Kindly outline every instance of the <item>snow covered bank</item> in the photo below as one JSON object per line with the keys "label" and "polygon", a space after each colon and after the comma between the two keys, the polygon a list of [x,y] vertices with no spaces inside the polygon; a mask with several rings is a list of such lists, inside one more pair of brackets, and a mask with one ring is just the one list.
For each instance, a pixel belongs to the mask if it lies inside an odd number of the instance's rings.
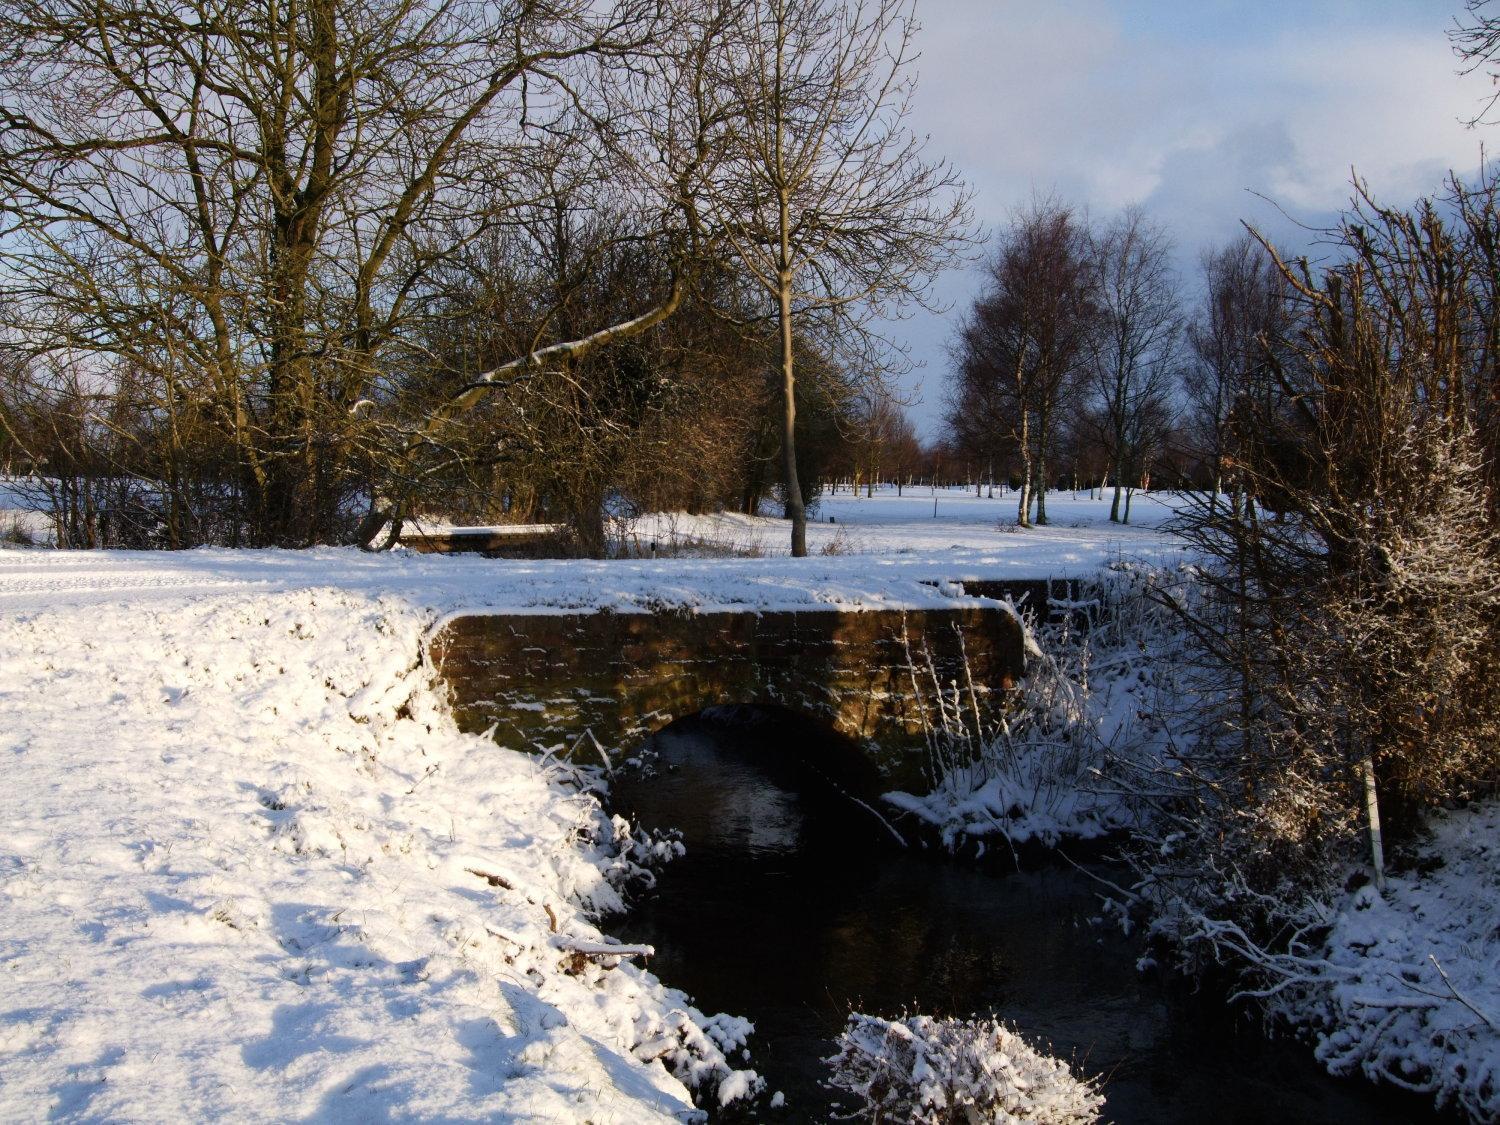
{"label": "snow covered bank", "polygon": [[[594,919],[620,905],[620,885],[636,871],[643,845],[555,767],[456,732],[417,660],[420,640],[446,595],[411,597],[421,573],[339,552],[109,556],[0,551],[0,1118],[59,1116],[120,1120],[441,1117],[640,1122],[690,1117],[689,1081],[729,1095],[755,1085],[734,1063],[749,1027],[728,1017],[707,1018],[637,965],[630,950],[615,954]],[[376,594],[375,567],[409,596]]]}
{"label": "snow covered bank", "polygon": [[[1221,961],[1246,977],[1245,995],[1263,1000],[1271,1017],[1284,1027],[1310,1035],[1317,1059],[1335,1076],[1362,1076],[1434,1098],[1437,1107],[1458,1107],[1473,1121],[1500,1121],[1500,800],[1438,815],[1430,824],[1430,836],[1402,856],[1403,871],[1389,875],[1383,894],[1353,869],[1348,874],[1361,884],[1338,899],[1309,895],[1300,902],[1295,932],[1281,950],[1266,949],[1235,922],[1177,902],[1154,918],[1152,930],[1178,949],[1212,946]],[[1243,887],[1233,886],[1226,893],[1247,894]]]}
{"label": "snow covered bank", "polygon": [[1367,885],[1354,892],[1336,913],[1329,936],[1310,964],[1301,966],[1273,1007],[1283,1018],[1314,1029],[1317,1058],[1335,1075],[1359,1074],[1435,1097],[1438,1106],[1457,1105],[1477,1121],[1500,1121],[1500,801],[1444,815],[1432,825],[1432,838],[1417,851],[1408,874],[1390,877],[1383,896]]}

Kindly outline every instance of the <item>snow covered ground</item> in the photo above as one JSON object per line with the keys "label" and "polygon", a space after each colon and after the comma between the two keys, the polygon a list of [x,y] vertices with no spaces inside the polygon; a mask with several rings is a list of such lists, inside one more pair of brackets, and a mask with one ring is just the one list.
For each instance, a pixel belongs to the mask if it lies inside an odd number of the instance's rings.
{"label": "snow covered ground", "polygon": [[[825,494],[809,517],[808,546],[810,553],[869,555],[934,553],[958,550],[1003,551],[1009,567],[1032,576],[1083,572],[1120,557],[1158,560],[1180,553],[1176,542],[1160,530],[1183,503],[1175,493],[1138,494],[1133,502],[1130,526],[1109,523],[1109,500],[1090,500],[1088,492],[1053,491],[1048,498],[1048,527],[1016,528],[1016,494],[976,497],[972,489],[906,489],[901,497],[887,486],[868,498],[862,493]],[[636,549],[647,549],[654,540],[660,549],[702,543],[713,549],[767,556],[789,554],[789,526],[780,519],[725,513],[700,516],[668,513],[648,515],[625,524],[626,537]]]}
{"label": "snow covered ground", "polygon": [[1500,1121],[1500,804],[1494,801],[1439,816],[1409,873],[1389,879],[1383,896],[1367,885],[1354,892],[1339,911],[1308,990],[1293,990],[1281,1013],[1316,1030],[1317,1058],[1334,1074],[1360,1074],[1434,1096],[1439,1105],[1457,1105],[1477,1121]]}
{"label": "snow covered ground", "polygon": [[256,589],[244,572],[277,573],[278,555],[229,561],[216,551],[187,569],[92,556],[0,553],[0,1114],[0,1118],[350,1120],[405,1116],[638,1122],[675,1119],[691,1110],[683,1077],[731,1093],[750,1084],[724,1056],[749,1029],[730,1019],[710,1020],[607,945],[593,918],[620,905],[618,882],[632,868],[631,841],[560,769],[455,731],[416,656],[434,611],[409,600],[339,586],[329,558],[321,587]]}
{"label": "snow covered ground", "polygon": [[883,557],[625,562],[507,562],[345,550],[151,553],[0,549],[0,1119],[421,1118],[643,1122],[691,1117],[690,1083],[712,1101],[755,1088],[741,1049],[750,1028],[732,1017],[709,1017],[646,971],[632,949],[610,954],[607,915],[651,848],[607,815],[567,769],[457,732],[419,655],[424,633],[456,607],[786,606],[851,601],[917,606],[941,603],[945,593],[918,578],[1020,575],[1088,565],[1121,549],[1074,527],[1028,541],[994,530],[987,506],[925,529],[939,551],[911,552],[910,513],[879,501],[839,509]]}
{"label": "snow covered ground", "polygon": [[[1171,565],[1181,552],[1160,530],[1173,500],[1138,496],[1133,528],[1109,525],[1106,502],[1052,495],[1053,527],[1016,532],[1010,501],[939,492],[936,520],[930,496],[825,497],[806,560],[781,559],[787,525],[769,518],[656,516],[645,531],[741,545],[763,558],[584,562],[510,562],[327,549],[301,552],[82,553],[0,548],[0,1119],[381,1119],[387,1117],[623,1122],[690,1118],[690,1083],[710,1100],[753,1091],[743,1020],[709,1016],[649,972],[634,949],[609,953],[608,915],[652,848],[607,814],[567,768],[458,733],[419,655],[426,631],[456,608],[778,607],[848,603],[925,607],[947,597],[931,580],[1081,574],[1123,557]],[[1432,874],[1394,878],[1384,900],[1358,891],[1336,922],[1326,953],[1330,985],[1301,1016],[1313,1022],[1330,1069],[1378,1074],[1496,1111],[1498,811],[1494,805],[1444,820],[1430,849]]]}

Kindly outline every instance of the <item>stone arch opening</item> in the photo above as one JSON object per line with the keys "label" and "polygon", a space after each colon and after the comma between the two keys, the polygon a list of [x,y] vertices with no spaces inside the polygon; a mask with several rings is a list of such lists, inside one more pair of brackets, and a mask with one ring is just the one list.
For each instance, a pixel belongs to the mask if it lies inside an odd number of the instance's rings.
{"label": "stone arch opening", "polygon": [[[673,719],[646,739],[639,757],[641,769],[622,772],[615,785],[615,799],[630,802],[633,794],[677,781],[681,774],[692,774],[690,806],[675,813],[680,822],[691,824],[696,817],[745,816],[737,797],[746,796],[763,801],[771,791],[791,804],[782,810],[774,799],[755,810],[768,824],[746,824],[747,833],[772,832],[780,814],[813,825],[818,835],[842,834],[866,847],[902,847],[910,843],[894,824],[880,797],[889,787],[861,744],[819,718],[779,705],[735,704],[714,706]],[[660,798],[654,791],[649,798],[654,805]]]}

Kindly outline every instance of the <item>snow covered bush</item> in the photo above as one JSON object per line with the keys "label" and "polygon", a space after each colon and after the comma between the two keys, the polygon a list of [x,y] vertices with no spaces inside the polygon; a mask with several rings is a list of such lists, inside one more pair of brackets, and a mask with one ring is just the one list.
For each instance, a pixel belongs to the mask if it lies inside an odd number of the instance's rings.
{"label": "snow covered bush", "polygon": [[1122,564],[1071,583],[1043,606],[1013,608],[1022,622],[1028,667],[1024,683],[1004,707],[982,708],[968,684],[941,685],[919,653],[913,661],[919,681],[925,678],[933,721],[929,730],[931,789],[927,794],[887,793],[886,802],[938,828],[947,847],[1000,834],[1011,845],[1035,839],[1052,846],[1063,838],[1092,839],[1129,827],[1135,817],[1115,774],[1164,737],[1160,696],[1175,692],[1175,663],[1163,657],[1181,642],[1180,627],[1167,599],[1185,597],[1191,587],[1175,581],[1175,572]]}
{"label": "snow covered bush", "polygon": [[859,1100],[854,1117],[877,1122],[912,1122],[921,1125],[980,1125],[1019,1122],[1041,1125],[1081,1125],[1098,1120],[1104,1100],[1092,1081],[1075,1078],[1066,1063],[1038,1051],[998,1020],[986,1019],[942,1019],[918,1014],[892,1020],[854,1012],[838,1040],[838,1053],[827,1060],[833,1071],[829,1084]]}
{"label": "snow covered bush", "polygon": [[[1183,681],[1197,718],[1177,751],[1162,755],[1135,780],[1138,799],[1154,812],[1135,840],[1138,891],[1181,964],[1192,970],[1223,963],[1273,1014],[1317,1033],[1320,1058],[1336,1073],[1359,1072],[1463,1106],[1482,1119],[1496,1118],[1496,1017],[1489,1002],[1472,1002],[1493,958],[1494,918],[1462,887],[1476,881],[1492,896],[1496,869],[1470,849],[1427,849],[1422,838],[1453,809],[1495,794],[1500,727],[1500,519],[1482,416],[1496,320],[1491,261],[1499,183],[1488,181],[1480,198],[1455,185],[1452,200],[1423,202],[1410,214],[1380,208],[1362,192],[1338,234],[1346,259],[1323,271],[1279,261],[1289,326],[1279,338],[1260,338],[1250,379],[1228,423],[1236,497],[1230,505],[1208,497],[1178,527],[1195,550],[1200,595],[1181,615],[1192,644]],[[1469,919],[1440,951],[1450,910]],[[1440,909],[1427,890],[1447,883],[1451,894]]]}

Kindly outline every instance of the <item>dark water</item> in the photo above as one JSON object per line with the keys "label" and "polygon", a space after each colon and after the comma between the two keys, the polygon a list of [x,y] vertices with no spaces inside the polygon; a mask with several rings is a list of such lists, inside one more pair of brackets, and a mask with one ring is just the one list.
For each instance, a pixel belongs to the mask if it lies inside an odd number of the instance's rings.
{"label": "dark water", "polygon": [[1306,1045],[1272,1040],[1217,998],[1185,994],[1135,970],[1139,947],[1099,917],[1099,887],[1079,871],[1051,864],[1019,872],[987,873],[928,852],[894,849],[876,819],[828,790],[825,772],[807,773],[807,734],[775,726],[751,728],[689,719],[657,736],[657,773],[619,781],[614,802],[650,826],[682,829],[688,854],[662,872],[659,889],[609,929],[620,939],[657,947],[651,967],[663,980],[690,993],[702,1010],[742,1014],[755,1022],[752,1065],[786,1096],[786,1111],[755,1110],[756,1120],[826,1121],[835,1109],[821,1063],[850,1008],[887,1016],[910,1010],[933,1014],[996,1013],[1083,1071],[1104,1076],[1107,1120],[1124,1123],[1395,1122],[1433,1120],[1422,1101],[1359,1082],[1334,1080],[1317,1068]]}

